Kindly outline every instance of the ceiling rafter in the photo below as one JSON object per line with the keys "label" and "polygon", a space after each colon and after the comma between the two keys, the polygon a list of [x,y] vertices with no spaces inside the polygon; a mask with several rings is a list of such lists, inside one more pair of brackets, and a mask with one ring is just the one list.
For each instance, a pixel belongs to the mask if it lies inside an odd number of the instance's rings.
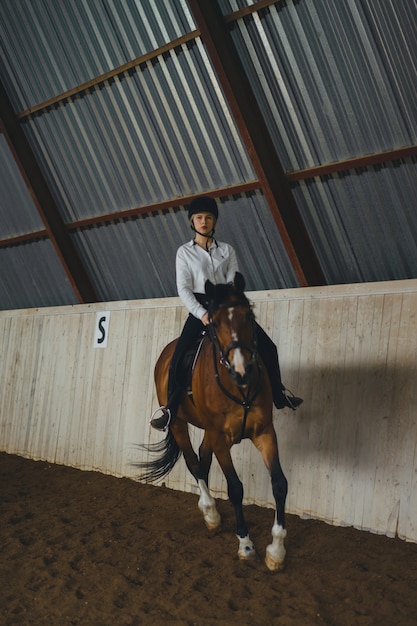
{"label": "ceiling rafter", "polygon": [[320,177],[338,172],[344,172],[373,165],[380,165],[400,160],[417,156],[417,145],[411,145],[391,150],[367,155],[360,157],[356,157],[344,160],[308,168],[287,173],[287,176],[290,181],[298,181],[316,177]]}
{"label": "ceiling rafter", "polygon": [[281,2],[284,0],[259,0],[253,4],[243,8],[235,11],[225,16],[225,21],[230,22],[235,21],[244,17],[252,14],[270,6]]}

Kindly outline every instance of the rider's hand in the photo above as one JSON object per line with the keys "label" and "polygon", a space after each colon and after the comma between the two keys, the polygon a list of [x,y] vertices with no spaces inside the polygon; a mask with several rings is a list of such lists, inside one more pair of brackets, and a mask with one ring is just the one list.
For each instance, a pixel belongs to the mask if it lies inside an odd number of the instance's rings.
{"label": "rider's hand", "polygon": [[203,316],[202,315],[201,321],[205,326],[209,325],[209,316],[207,311]]}

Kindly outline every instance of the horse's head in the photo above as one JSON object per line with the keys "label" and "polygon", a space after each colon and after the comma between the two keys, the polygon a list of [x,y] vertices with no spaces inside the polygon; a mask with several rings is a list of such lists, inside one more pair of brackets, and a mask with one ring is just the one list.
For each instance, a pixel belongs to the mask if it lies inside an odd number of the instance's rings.
{"label": "horse's head", "polygon": [[245,283],[243,276],[237,271],[233,283],[213,285],[208,279],[205,284],[205,290],[209,305],[210,329],[211,337],[220,354],[220,361],[227,369],[230,375],[239,387],[245,387],[249,382],[257,356],[256,335],[254,316],[251,305],[244,293]]}

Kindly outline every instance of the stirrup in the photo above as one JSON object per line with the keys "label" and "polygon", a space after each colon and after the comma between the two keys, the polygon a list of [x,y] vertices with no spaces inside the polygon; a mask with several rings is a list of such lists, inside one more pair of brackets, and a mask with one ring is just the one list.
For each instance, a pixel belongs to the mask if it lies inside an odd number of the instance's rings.
{"label": "stirrup", "polygon": [[288,407],[290,408],[294,411],[302,404],[303,400],[304,399],[295,396],[292,391],[289,390],[285,388],[283,391],[283,394],[285,398],[288,403]]}
{"label": "stirrup", "polygon": [[[157,430],[164,432],[166,431],[172,420],[172,415],[170,407],[161,406],[156,409],[152,415],[149,422],[151,426]],[[162,415],[158,418],[153,417],[160,411],[162,411]]]}

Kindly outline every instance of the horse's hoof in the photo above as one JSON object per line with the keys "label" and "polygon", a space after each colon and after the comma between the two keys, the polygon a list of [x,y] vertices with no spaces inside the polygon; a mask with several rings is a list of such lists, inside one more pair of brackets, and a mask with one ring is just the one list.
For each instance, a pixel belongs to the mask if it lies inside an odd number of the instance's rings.
{"label": "horse's hoof", "polygon": [[240,560],[256,560],[257,556],[254,545],[253,544],[249,537],[242,538],[238,537],[239,539],[239,543],[238,556]]}
{"label": "horse's hoof", "polygon": [[267,547],[265,557],[265,563],[267,567],[270,571],[278,571],[284,569],[286,551],[282,545],[277,549],[275,546],[271,545]]}
{"label": "horse's hoof", "polygon": [[204,519],[206,527],[211,533],[215,533],[216,531],[220,530],[221,524],[221,518],[219,514],[218,516],[215,520],[211,519],[209,520],[205,518]]}
{"label": "horse's hoof", "polygon": [[203,518],[207,529],[211,532],[214,532],[220,528],[221,524],[221,517],[218,512],[214,504],[211,506],[203,506],[199,502],[199,507],[203,514]]}
{"label": "horse's hoof", "polygon": [[253,551],[240,552],[239,550],[238,554],[239,560],[244,561],[253,561],[257,559],[258,558],[255,550],[251,550]]}
{"label": "horse's hoof", "polygon": [[278,561],[276,560],[267,553],[266,554],[265,559],[265,563],[267,567],[270,571],[278,571],[283,570],[285,565],[285,561]]}

